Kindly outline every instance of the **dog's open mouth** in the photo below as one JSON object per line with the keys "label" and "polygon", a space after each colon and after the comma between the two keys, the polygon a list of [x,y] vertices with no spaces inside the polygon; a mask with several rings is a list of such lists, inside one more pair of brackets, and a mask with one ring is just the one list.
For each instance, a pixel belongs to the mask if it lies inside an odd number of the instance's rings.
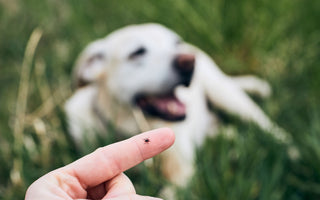
{"label": "dog's open mouth", "polygon": [[136,104],[141,108],[144,113],[154,116],[159,117],[165,120],[172,121],[179,121],[185,119],[186,115],[186,109],[185,105],[176,98],[173,93],[168,93],[170,94],[156,96],[142,95],[138,95],[135,100]]}
{"label": "dog's open mouth", "polygon": [[175,71],[180,77],[180,82],[175,85],[171,88],[170,92],[166,94],[152,95],[142,94],[136,96],[134,100],[135,100],[136,105],[140,107],[144,113],[160,118],[164,120],[173,121],[177,121],[184,120],[186,116],[186,106],[175,96],[173,91],[176,86],[181,85],[188,86],[191,82],[193,74],[195,63],[195,54],[178,54],[173,61],[173,67]]}

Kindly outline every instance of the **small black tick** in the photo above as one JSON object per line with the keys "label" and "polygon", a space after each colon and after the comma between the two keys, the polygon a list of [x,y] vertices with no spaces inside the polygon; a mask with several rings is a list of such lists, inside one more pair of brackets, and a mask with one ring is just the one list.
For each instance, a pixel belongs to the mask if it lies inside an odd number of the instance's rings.
{"label": "small black tick", "polygon": [[144,138],[144,142],[147,143],[151,142],[150,141],[150,139],[148,138]]}

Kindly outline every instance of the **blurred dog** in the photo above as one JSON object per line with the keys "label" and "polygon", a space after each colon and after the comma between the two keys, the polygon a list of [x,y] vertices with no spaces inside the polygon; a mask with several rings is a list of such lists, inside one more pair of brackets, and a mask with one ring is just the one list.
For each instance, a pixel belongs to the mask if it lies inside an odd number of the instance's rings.
{"label": "blurred dog", "polygon": [[237,116],[246,121],[255,123],[264,130],[271,133],[277,140],[286,141],[287,137],[264,113],[251,99],[245,92],[252,93],[265,97],[270,94],[270,88],[267,82],[253,76],[230,77],[223,73],[209,56],[196,47],[185,42],[174,32],[158,24],[142,24],[129,26],[116,31],[107,36],[88,45],[78,58],[75,70],[75,80],[77,84],[77,89],[71,98],[67,101],[65,108],[69,122],[70,133],[79,145],[85,136],[89,137],[96,132],[105,133],[107,124],[111,122],[119,131],[132,135],[148,130],[160,127],[169,127],[173,129],[176,135],[176,141],[173,147],[162,155],[162,164],[161,168],[165,176],[176,185],[183,186],[193,172],[193,162],[196,147],[202,144],[207,136],[215,134],[218,128],[218,118],[208,107],[208,103],[221,110]]}

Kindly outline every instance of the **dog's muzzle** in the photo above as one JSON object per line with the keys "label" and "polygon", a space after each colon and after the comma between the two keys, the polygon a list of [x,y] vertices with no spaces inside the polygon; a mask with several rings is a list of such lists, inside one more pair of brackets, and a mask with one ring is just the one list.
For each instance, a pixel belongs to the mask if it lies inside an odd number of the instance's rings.
{"label": "dog's muzzle", "polygon": [[191,54],[179,54],[174,58],[173,63],[173,67],[179,76],[180,80],[177,84],[172,87],[168,93],[164,94],[155,95],[141,94],[137,95],[135,99],[135,103],[141,108],[144,113],[160,118],[164,120],[173,121],[177,121],[184,120],[186,116],[186,108],[184,104],[174,95],[174,90],[178,85],[182,85],[187,86],[190,84],[192,77],[195,65],[195,56]]}
{"label": "dog's muzzle", "polygon": [[191,54],[180,54],[176,56],[173,62],[173,66],[180,76],[182,80],[182,84],[187,86],[190,84],[192,77],[195,65],[195,55]]}

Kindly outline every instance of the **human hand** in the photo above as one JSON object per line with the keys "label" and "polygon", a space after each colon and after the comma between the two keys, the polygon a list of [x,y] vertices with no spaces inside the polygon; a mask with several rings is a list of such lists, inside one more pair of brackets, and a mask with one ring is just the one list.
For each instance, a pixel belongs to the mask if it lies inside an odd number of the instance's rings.
{"label": "human hand", "polygon": [[138,164],[143,161],[156,155],[168,148],[173,144],[175,137],[173,131],[167,128],[163,128],[143,133],[138,135],[124,141],[112,144],[98,149],[89,155],[85,156],[74,162],[61,168],[55,170],[41,177],[32,184],[27,190],[25,200],[46,199],[50,200],[54,199],[88,199],[129,200],[150,200],[158,198],[137,195],[133,186],[129,178],[125,175],[122,172]]}

